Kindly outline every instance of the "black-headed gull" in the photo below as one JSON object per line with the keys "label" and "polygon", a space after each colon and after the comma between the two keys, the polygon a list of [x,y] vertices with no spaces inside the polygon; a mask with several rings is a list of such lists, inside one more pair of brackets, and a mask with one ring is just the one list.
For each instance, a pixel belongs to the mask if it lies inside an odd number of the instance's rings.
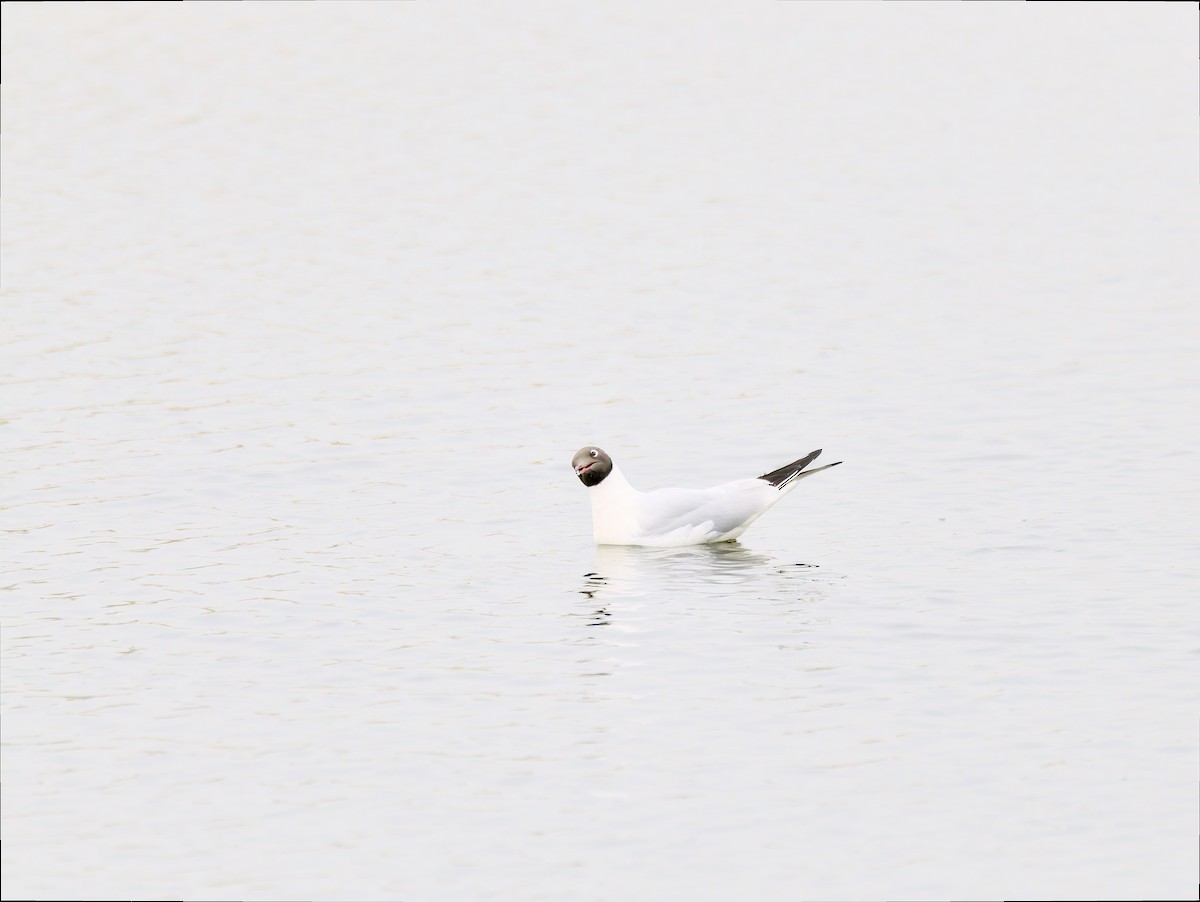
{"label": "black-headed gull", "polygon": [[794,488],[802,478],[836,465],[841,461],[809,470],[804,469],[822,453],[817,450],[787,465],[757,478],[738,480],[706,489],[667,488],[649,492],[641,492],[632,487],[607,453],[595,446],[586,446],[575,454],[571,464],[582,483],[588,487],[592,510],[595,543],[601,545],[682,546],[734,541],[760,516]]}

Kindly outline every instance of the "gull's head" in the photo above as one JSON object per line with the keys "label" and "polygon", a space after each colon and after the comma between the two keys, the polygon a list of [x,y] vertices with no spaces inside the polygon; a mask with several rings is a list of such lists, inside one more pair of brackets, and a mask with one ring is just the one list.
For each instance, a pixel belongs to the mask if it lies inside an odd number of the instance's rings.
{"label": "gull's head", "polygon": [[572,465],[578,477],[584,485],[590,487],[599,484],[611,472],[613,465],[612,461],[608,454],[598,447],[592,446],[587,446],[577,451],[572,460]]}

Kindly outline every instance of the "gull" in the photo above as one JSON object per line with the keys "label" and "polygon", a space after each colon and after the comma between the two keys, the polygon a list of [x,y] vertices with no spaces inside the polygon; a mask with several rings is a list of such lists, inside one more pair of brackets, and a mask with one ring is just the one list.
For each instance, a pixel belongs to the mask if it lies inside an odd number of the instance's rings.
{"label": "gull", "polygon": [[756,478],[737,480],[706,489],[666,488],[643,493],[631,486],[609,455],[597,446],[585,446],[574,455],[572,465],[580,481],[589,489],[595,542],[599,545],[630,545],[668,547],[718,543],[735,541],[753,522],[789,492],[805,477],[837,465],[840,461],[809,470],[804,469],[821,454],[820,448],[785,466]]}

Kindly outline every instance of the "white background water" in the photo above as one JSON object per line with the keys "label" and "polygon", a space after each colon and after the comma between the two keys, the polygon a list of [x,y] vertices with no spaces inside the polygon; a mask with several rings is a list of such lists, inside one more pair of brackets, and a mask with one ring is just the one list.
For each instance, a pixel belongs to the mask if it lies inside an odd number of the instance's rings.
{"label": "white background water", "polygon": [[[1197,872],[1197,286],[1196,12],[1189,4],[523,4],[3,5],[3,410],[3,895],[7,898],[640,899],[1191,898]],[[570,456],[585,442],[604,445],[636,486],[701,485],[761,474],[818,447],[846,464],[806,482],[732,546],[675,550],[597,549]]]}

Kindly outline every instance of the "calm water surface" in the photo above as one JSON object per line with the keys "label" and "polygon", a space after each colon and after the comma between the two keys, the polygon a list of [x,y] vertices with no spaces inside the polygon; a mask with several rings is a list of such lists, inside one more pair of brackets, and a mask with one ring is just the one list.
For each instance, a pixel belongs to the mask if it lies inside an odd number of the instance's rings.
{"label": "calm water surface", "polygon": [[[1087,11],[907,4],[646,5],[4,6],[3,512],[3,892],[6,898],[628,899],[1176,898],[1194,893],[1197,860],[1197,347],[1195,27],[1186,5],[1102,5]],[[569,456],[583,443],[602,443],[638,487],[708,484],[762,473],[819,446],[846,465],[808,481],[732,546],[664,550],[597,548]]]}

